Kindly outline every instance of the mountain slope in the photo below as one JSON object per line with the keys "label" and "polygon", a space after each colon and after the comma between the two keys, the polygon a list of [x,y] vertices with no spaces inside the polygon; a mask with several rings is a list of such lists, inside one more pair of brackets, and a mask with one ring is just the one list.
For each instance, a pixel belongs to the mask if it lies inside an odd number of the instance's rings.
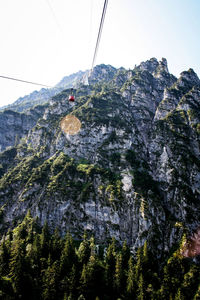
{"label": "mountain slope", "polygon": [[[188,235],[199,226],[199,178],[199,126],[200,122],[199,107],[200,91],[199,80],[193,70],[182,73],[178,80],[168,72],[166,59],[159,62],[153,58],[132,70],[118,69],[106,65],[96,66],[87,86],[80,83],[76,91],[76,101],[73,105],[67,101],[69,90],[65,90],[51,99],[44,112],[24,135],[22,140],[18,140],[12,149],[8,149],[0,154],[1,164],[0,194],[1,216],[1,230],[3,231],[21,221],[29,208],[33,216],[37,216],[42,225],[46,219],[52,228],[58,227],[63,234],[68,230],[76,237],[80,237],[85,229],[94,234],[97,240],[104,241],[114,236],[121,241],[126,239],[133,249],[144,244],[146,238],[159,257],[170,249],[181,237],[184,231],[188,229]],[[73,114],[82,122],[81,131],[75,135],[65,134],[60,127],[60,122],[67,114]]]}

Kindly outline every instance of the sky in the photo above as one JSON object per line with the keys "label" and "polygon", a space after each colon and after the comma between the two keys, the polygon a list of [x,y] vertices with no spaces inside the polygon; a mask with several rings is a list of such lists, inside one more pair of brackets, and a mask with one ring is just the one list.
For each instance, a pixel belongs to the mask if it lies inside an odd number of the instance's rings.
{"label": "sky", "polygon": [[[51,86],[57,84],[64,76],[80,71],[84,71],[91,68],[92,62],[100,21],[105,0],[0,0],[0,37],[1,41],[0,52],[0,76],[7,76]],[[180,72],[193,68],[200,78],[200,0],[108,0],[108,4],[99,50],[97,55],[96,64],[109,64],[115,67],[133,68],[142,62],[154,57],[160,61],[163,57],[167,59],[169,71],[179,78]],[[0,107],[12,103],[19,98],[41,88],[37,86],[0,78]]]}

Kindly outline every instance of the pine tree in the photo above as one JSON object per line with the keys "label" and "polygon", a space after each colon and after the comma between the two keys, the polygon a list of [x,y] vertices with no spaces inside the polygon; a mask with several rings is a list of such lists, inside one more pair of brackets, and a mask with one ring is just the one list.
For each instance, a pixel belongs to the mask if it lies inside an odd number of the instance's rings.
{"label": "pine tree", "polygon": [[40,236],[39,234],[35,234],[32,246],[32,251],[31,256],[34,260],[34,264],[35,263],[39,264],[40,259],[42,255],[42,251],[41,246]]}
{"label": "pine tree", "polygon": [[121,253],[122,255],[122,267],[125,271],[126,270],[128,269],[128,265],[130,257],[130,250],[128,246],[127,247],[127,243],[126,240],[123,244]]}
{"label": "pine tree", "polygon": [[10,268],[10,272],[9,276],[10,276],[13,283],[14,291],[17,296],[26,299],[30,291],[30,289],[32,289],[30,277],[27,273],[28,266],[25,257],[25,245],[24,241],[20,240],[16,240],[13,244],[13,246],[11,252]]}
{"label": "pine tree", "polygon": [[[147,292],[146,297],[152,298],[155,292],[154,290],[154,286],[155,284],[155,288],[158,289],[160,284],[159,280],[158,279],[157,273],[154,272],[156,268],[156,272],[157,270],[157,263],[154,258],[150,252],[148,248],[147,241],[145,241],[143,247],[142,267],[142,269],[143,277],[145,289]],[[147,295],[148,293],[148,297]]]}
{"label": "pine tree", "polygon": [[32,283],[33,289],[32,293],[33,299],[39,299],[40,296],[42,292],[41,293],[42,285],[41,286],[42,279],[42,275],[45,271],[48,266],[46,258],[42,257],[41,246],[41,237],[39,233],[34,232],[32,244],[28,244],[29,247],[26,247],[27,251],[26,254],[26,258],[29,262],[30,267],[30,271],[29,271],[32,278]]}
{"label": "pine tree", "polygon": [[69,275],[69,274],[71,271],[73,265],[76,265],[77,262],[75,249],[72,237],[69,233],[67,233],[65,242],[64,247],[61,254],[60,262],[61,276],[63,277]]}
{"label": "pine tree", "polygon": [[83,240],[80,245],[78,250],[78,254],[79,260],[82,265],[87,263],[89,259],[91,250],[90,248],[90,244],[88,240],[87,241],[87,236],[85,231],[83,238]]}
{"label": "pine tree", "polygon": [[124,290],[126,290],[127,278],[128,268],[128,264],[130,257],[130,250],[128,246],[127,247],[127,243],[126,240],[123,244],[121,252],[122,258],[122,271],[123,269],[122,276],[122,285],[124,288]]}
{"label": "pine tree", "polygon": [[9,271],[9,265],[10,255],[10,251],[9,246],[7,246],[5,239],[5,237],[4,236],[2,243],[1,241],[0,250],[0,276],[4,276],[8,275]]}
{"label": "pine tree", "polygon": [[182,293],[180,288],[179,288],[174,298],[174,300],[184,300],[185,298]]}
{"label": "pine tree", "polygon": [[80,290],[82,294],[86,294],[87,290],[88,281],[87,272],[87,268],[85,264],[84,263],[82,270],[80,280]]}
{"label": "pine tree", "polygon": [[159,291],[159,295],[160,299],[169,299],[170,291],[170,279],[171,281],[170,275],[169,275],[167,266],[165,266],[164,269],[164,274],[161,287]]}
{"label": "pine tree", "polygon": [[152,283],[153,273],[151,267],[151,263],[149,260],[149,254],[148,250],[147,241],[145,241],[144,245],[137,250],[137,260],[134,268],[135,272],[134,281],[138,286],[137,292],[138,296],[138,299],[144,299],[148,297],[152,298],[152,294],[154,294],[153,289]]}
{"label": "pine tree", "polygon": [[181,288],[181,284],[182,284],[185,271],[184,261],[177,251],[173,253],[173,255],[168,259],[167,263],[164,267],[164,274],[160,291],[159,291],[161,299],[167,299],[171,296],[173,299],[179,288]]}
{"label": "pine tree", "polygon": [[100,263],[96,254],[96,247],[94,243],[94,238],[91,238],[90,241],[90,246],[91,252],[89,260],[87,266],[88,284],[87,283],[88,288],[87,297],[90,299],[95,299],[96,296],[101,296],[103,291],[102,290],[102,286],[104,285],[103,278],[103,269]]}
{"label": "pine tree", "polygon": [[76,300],[77,298],[77,289],[79,282],[79,276],[78,276],[79,274],[77,268],[77,266],[75,265],[73,265],[70,273],[68,277],[68,288],[67,290],[71,296],[72,297],[73,295]]}
{"label": "pine tree", "polygon": [[51,243],[51,255],[53,260],[57,260],[60,259],[62,247],[62,243],[59,232],[58,228],[56,228],[53,235],[52,234]]}
{"label": "pine tree", "polygon": [[123,281],[122,283],[123,277],[122,260],[122,255],[120,252],[117,256],[115,270],[114,284],[115,290],[118,296],[121,294],[124,289],[123,288]]}
{"label": "pine tree", "polygon": [[44,224],[43,229],[42,227],[41,240],[41,256],[45,258],[48,258],[49,253],[50,239],[50,235],[48,226],[47,221]]}
{"label": "pine tree", "polygon": [[135,276],[134,275],[134,270],[133,257],[131,256],[128,263],[128,269],[127,286],[127,294],[130,299],[131,299],[135,298],[133,297],[135,292],[136,286],[136,284],[134,280]]}
{"label": "pine tree", "polygon": [[96,257],[96,245],[95,247],[94,237],[91,237],[90,242],[90,257],[93,256],[91,257]]}
{"label": "pine tree", "polygon": [[143,263],[148,263],[148,250],[147,241],[145,241],[143,247]]}
{"label": "pine tree", "polygon": [[136,263],[135,266],[135,282],[138,282],[140,277],[140,274],[143,273],[143,251],[142,247],[140,248],[138,248],[136,257],[137,257]]}
{"label": "pine tree", "polygon": [[[52,265],[49,265],[49,266],[45,272],[42,279],[43,281],[43,290],[42,295],[44,300],[52,300],[57,299],[60,291],[59,288],[59,261],[55,261]],[[50,260],[49,258],[48,260]],[[50,264],[50,261],[49,262]]]}
{"label": "pine tree", "polygon": [[138,288],[138,295],[137,299],[140,300],[144,300],[145,298],[144,285],[143,274],[141,273],[139,277]]}
{"label": "pine tree", "polygon": [[114,286],[115,267],[116,261],[116,242],[114,238],[112,238],[112,242],[113,243],[109,244],[106,254],[105,261],[105,282],[107,289],[108,296],[113,294]]}
{"label": "pine tree", "polygon": [[90,238],[90,255],[88,263],[83,265],[83,267],[80,282],[80,289],[81,293],[85,296],[86,299],[95,299],[97,295],[98,296],[101,296],[103,291],[102,292],[103,282],[103,271],[102,267],[99,262],[98,258],[96,254],[96,248],[94,242],[94,238]]}
{"label": "pine tree", "polygon": [[60,264],[60,279],[62,284],[62,288],[63,292],[67,294],[69,296],[70,293],[72,293],[72,297],[75,290],[76,291],[75,285],[77,285],[78,279],[78,260],[72,237],[69,233],[67,233],[65,239],[65,241],[63,249],[61,253]]}
{"label": "pine tree", "polygon": [[185,273],[182,284],[181,283],[181,288],[180,290],[183,295],[184,295],[185,299],[189,299],[193,295],[194,296],[196,291],[198,287],[198,281],[195,279],[200,278],[200,270],[199,266],[195,265],[192,265],[187,273]]}

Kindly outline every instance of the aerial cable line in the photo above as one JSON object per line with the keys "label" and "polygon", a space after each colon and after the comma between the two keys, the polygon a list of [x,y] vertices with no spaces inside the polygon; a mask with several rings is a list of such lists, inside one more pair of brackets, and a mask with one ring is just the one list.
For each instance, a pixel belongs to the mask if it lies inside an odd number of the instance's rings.
{"label": "aerial cable line", "polygon": [[63,35],[63,31],[61,26],[57,18],[53,8],[49,0],[46,0],[47,3],[51,12],[55,22],[61,34],[62,35]]}
{"label": "aerial cable line", "polygon": [[90,72],[90,74],[92,73],[94,66],[98,50],[101,37],[104,21],[107,7],[108,1],[109,0],[105,0],[104,3],[104,4],[101,20],[98,34],[96,44],[95,50],[93,58],[92,65]]}
{"label": "aerial cable line", "polygon": [[0,75],[0,79],[1,78],[12,80],[21,82],[31,84],[40,86],[48,88],[54,88],[51,86],[49,86],[42,84],[28,81],[15,78],[4,76]]}

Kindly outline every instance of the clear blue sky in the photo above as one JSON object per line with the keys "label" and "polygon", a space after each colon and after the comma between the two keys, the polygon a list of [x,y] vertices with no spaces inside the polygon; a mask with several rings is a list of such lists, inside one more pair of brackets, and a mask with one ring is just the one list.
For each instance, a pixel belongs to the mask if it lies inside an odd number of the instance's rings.
{"label": "clear blue sky", "polygon": [[[0,57],[0,75],[14,77],[30,81],[42,83],[53,86],[65,76],[80,70],[85,70],[91,67],[92,59],[102,11],[104,0],[0,0],[0,34],[1,38]],[[96,64],[104,63],[119,67],[133,68],[137,64],[154,56],[159,60],[164,56],[168,61],[169,71],[178,77],[181,72],[191,67],[200,77],[200,0],[109,0],[106,17]],[[31,85],[0,79],[0,106],[14,102],[17,98],[40,88]]]}

